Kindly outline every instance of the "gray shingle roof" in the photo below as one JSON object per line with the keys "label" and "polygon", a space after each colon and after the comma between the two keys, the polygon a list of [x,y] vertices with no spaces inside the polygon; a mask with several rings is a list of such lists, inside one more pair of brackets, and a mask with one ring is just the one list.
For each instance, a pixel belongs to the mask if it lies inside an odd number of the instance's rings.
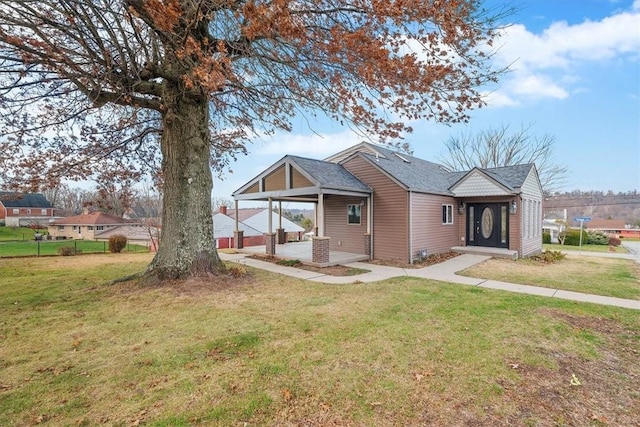
{"label": "gray shingle roof", "polygon": [[411,191],[416,191],[435,194],[451,195],[449,188],[452,184],[449,171],[441,165],[418,158],[402,153],[398,153],[389,149],[378,146],[374,148],[381,153],[385,157],[377,157],[374,155],[363,153],[361,154],[376,164],[383,170],[400,182]]}
{"label": "gray shingle roof", "polygon": [[523,164],[517,165],[496,168],[482,169],[484,171],[504,185],[505,185],[513,189],[521,188],[524,183],[531,170],[535,166],[532,164]]}
{"label": "gray shingle roof", "polygon": [[371,192],[371,188],[362,182],[340,164],[319,160],[311,159],[295,156],[286,156],[316,180],[322,187],[335,189],[367,192]]}
{"label": "gray shingle roof", "polygon": [[[442,165],[375,145],[375,150],[381,153],[384,157],[377,157],[371,153],[362,152],[361,154],[369,159],[390,175],[400,182],[411,191],[423,192],[433,194],[452,195],[450,187],[464,177],[470,171],[451,172]],[[483,169],[478,168],[509,189],[514,190],[522,186],[534,164],[524,164],[504,167]]]}
{"label": "gray shingle roof", "polygon": [[42,194],[38,193],[30,193],[0,192],[0,200],[5,207],[10,208],[18,208],[22,207],[29,208],[51,208],[52,206]]}

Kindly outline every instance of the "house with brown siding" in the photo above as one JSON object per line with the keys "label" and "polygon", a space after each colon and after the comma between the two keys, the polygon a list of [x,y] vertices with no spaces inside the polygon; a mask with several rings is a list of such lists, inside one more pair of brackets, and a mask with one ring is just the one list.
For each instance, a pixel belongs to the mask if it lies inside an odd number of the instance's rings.
{"label": "house with brown siding", "polygon": [[[237,204],[243,200],[283,201],[311,202],[315,204],[316,236],[313,241],[313,261],[322,265],[329,261],[318,255],[336,251],[352,252],[375,259],[396,260],[411,263],[423,257],[453,250],[489,248],[513,256],[526,257],[540,252],[542,248],[542,190],[535,165],[529,164],[487,169],[476,168],[463,172],[451,172],[441,165],[373,144],[360,143],[322,161],[287,155],[232,194]],[[276,249],[267,232],[267,253]]]}

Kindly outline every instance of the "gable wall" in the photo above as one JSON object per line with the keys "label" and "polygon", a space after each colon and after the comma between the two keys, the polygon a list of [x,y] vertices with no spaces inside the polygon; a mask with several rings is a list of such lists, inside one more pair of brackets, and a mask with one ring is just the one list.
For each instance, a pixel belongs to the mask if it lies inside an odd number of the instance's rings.
{"label": "gable wall", "polygon": [[285,165],[283,165],[264,178],[264,191],[268,191],[283,190],[286,188],[285,183]]}
{"label": "gable wall", "polygon": [[292,167],[291,170],[291,181],[292,179],[291,186],[293,188],[298,188],[311,187],[315,185],[311,182],[296,169]]}
{"label": "gable wall", "polygon": [[344,163],[343,166],[363,182],[373,189],[373,221],[372,225],[373,259],[396,259],[409,262],[408,243],[408,192],[398,184],[365,160],[356,156]]}
{"label": "gable wall", "polygon": [[457,197],[476,197],[485,196],[508,195],[507,191],[478,172],[474,172],[457,186],[453,191]]}
{"label": "gable wall", "polygon": [[3,204],[3,203],[0,202],[0,219],[4,219],[6,216],[6,210]]}
{"label": "gable wall", "polygon": [[[412,214],[411,219],[413,240],[412,242],[414,259],[421,250],[426,249],[428,255],[446,252],[450,251],[453,246],[459,245],[459,225],[461,221],[464,225],[463,216],[458,214],[457,203],[453,197],[433,195],[418,193],[411,193],[411,204]],[[453,211],[453,224],[442,224],[442,204],[447,205],[452,205]]]}
{"label": "gable wall", "polygon": [[324,203],[325,221],[325,235],[330,238],[330,251],[341,251],[365,254],[365,241],[367,229],[367,209],[366,202],[361,208],[361,224],[348,224],[347,211],[348,204],[360,204],[364,199],[361,197],[351,197],[332,195],[325,195]]}

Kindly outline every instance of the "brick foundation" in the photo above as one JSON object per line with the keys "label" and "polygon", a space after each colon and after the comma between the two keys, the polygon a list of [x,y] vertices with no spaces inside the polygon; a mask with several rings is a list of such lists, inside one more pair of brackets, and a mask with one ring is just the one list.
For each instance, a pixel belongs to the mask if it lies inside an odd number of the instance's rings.
{"label": "brick foundation", "polygon": [[330,254],[330,237],[312,237],[312,262],[320,264],[325,264],[329,263],[330,259],[329,252]]}
{"label": "brick foundation", "polygon": [[368,255],[370,258],[372,254],[372,249],[371,245],[372,241],[371,238],[371,234],[367,233],[364,234],[365,242],[365,255]]}
{"label": "brick foundation", "polygon": [[234,245],[236,249],[243,249],[244,245],[244,243],[243,230],[237,230],[239,231],[234,231]]}
{"label": "brick foundation", "polygon": [[265,236],[266,254],[270,256],[274,256],[276,253],[276,234],[274,233],[265,233],[264,236]]}
{"label": "brick foundation", "polygon": [[286,243],[286,236],[285,229],[283,228],[278,228],[277,230],[276,228],[277,238],[277,242],[278,244],[282,244]]}

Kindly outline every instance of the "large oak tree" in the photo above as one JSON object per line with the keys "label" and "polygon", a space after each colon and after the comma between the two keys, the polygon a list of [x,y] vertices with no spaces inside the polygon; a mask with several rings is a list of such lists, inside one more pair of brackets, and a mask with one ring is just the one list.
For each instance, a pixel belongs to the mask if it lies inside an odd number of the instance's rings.
{"label": "large oak tree", "polygon": [[92,177],[97,171],[160,172],[164,193],[162,242],[146,277],[163,279],[215,273],[223,269],[213,241],[211,211],[212,170],[221,170],[235,154],[242,151],[254,132],[290,131],[290,117],[300,113],[312,118],[318,111],[387,142],[396,140],[411,128],[406,123],[424,119],[445,122],[466,121],[468,109],[483,105],[478,89],[497,78],[502,71],[493,68],[490,61],[491,44],[504,10],[485,10],[477,0],[21,0],[0,2],[0,107],[2,111],[0,165],[13,171],[7,178],[20,186],[56,185],[62,179]]}

